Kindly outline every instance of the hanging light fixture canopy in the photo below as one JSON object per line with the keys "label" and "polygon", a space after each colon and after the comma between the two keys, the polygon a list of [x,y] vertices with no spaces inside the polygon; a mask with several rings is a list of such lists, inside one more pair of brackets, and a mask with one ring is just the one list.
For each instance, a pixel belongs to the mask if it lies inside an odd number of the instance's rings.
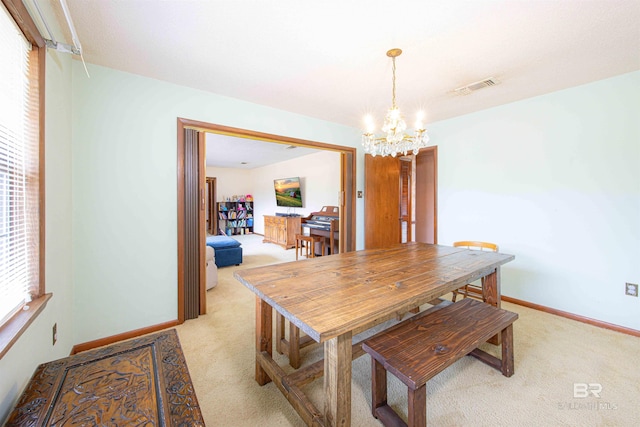
{"label": "hanging light fixture canopy", "polygon": [[365,117],[365,122],[366,130],[362,136],[362,140],[365,152],[374,156],[378,155],[385,156],[390,155],[394,157],[399,154],[406,155],[411,151],[416,155],[421,148],[427,147],[429,140],[426,130],[423,123],[423,112],[418,112],[413,136],[405,134],[406,126],[403,116],[396,104],[396,57],[401,56],[402,49],[395,48],[387,51],[386,55],[392,59],[392,106],[388,110],[381,130],[387,135],[375,136],[375,125],[371,116],[369,115]]}

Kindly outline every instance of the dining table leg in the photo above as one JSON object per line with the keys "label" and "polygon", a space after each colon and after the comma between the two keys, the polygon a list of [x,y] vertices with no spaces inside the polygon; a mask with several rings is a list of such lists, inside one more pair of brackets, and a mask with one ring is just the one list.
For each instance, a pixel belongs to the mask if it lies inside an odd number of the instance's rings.
{"label": "dining table leg", "polygon": [[328,426],[342,426],[347,427],[351,425],[351,390],[352,368],[352,333],[348,332],[344,334],[324,342],[324,404],[325,424]]}
{"label": "dining table leg", "polygon": [[[481,279],[482,285],[483,300],[487,303],[497,308],[501,308],[500,270],[499,266],[491,273]],[[488,340],[489,343],[496,345],[501,344],[501,335],[497,334]]]}
{"label": "dining table leg", "polygon": [[258,357],[259,354],[265,351],[272,357],[272,313],[273,309],[267,302],[263,301],[260,297],[256,296],[256,308],[255,312],[256,326],[255,330],[256,344],[255,379],[258,384],[263,385],[270,383],[271,379],[260,363]]}
{"label": "dining table leg", "polygon": [[481,279],[482,285],[483,300],[487,303],[497,308],[501,308],[500,285],[500,267],[497,267],[493,272],[486,276]]}

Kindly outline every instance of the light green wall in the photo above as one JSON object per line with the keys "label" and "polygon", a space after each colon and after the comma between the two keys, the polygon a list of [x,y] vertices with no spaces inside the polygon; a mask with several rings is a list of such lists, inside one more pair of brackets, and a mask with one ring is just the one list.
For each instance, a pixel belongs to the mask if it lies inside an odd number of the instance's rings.
{"label": "light green wall", "polygon": [[640,160],[640,71],[436,123],[431,126],[431,139],[438,144],[439,242],[446,245],[458,240],[483,240],[499,243],[501,252],[516,254],[516,260],[503,267],[502,284],[503,294],[557,309],[640,330],[640,299],[623,295],[625,282],[640,283],[640,180],[637,173]]}
{"label": "light green wall", "polygon": [[177,319],[177,142],[177,117],[333,144],[352,146],[360,141],[358,131],[347,127],[97,66],[89,65],[90,78],[86,78],[81,63],[76,63],[73,72],[73,158],[74,290],[75,342],[79,343]]}

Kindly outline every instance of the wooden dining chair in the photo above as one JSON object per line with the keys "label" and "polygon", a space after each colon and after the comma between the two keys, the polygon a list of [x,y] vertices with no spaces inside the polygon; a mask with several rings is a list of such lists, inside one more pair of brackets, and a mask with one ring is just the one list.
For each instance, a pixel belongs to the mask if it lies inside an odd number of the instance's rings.
{"label": "wooden dining chair", "polygon": [[[455,302],[458,295],[462,295],[464,299],[468,297],[483,300],[482,291],[482,286],[484,281],[484,277],[480,279],[481,281],[481,285],[470,283],[454,291],[453,290],[452,301]],[[472,241],[458,241],[453,243],[453,247],[465,247],[469,249],[480,250],[489,250],[494,252],[498,252],[498,245],[490,242]]]}

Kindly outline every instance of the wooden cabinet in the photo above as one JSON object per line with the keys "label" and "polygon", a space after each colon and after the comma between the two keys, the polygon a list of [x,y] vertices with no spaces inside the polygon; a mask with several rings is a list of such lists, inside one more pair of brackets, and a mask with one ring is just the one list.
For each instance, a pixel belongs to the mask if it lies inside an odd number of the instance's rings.
{"label": "wooden cabinet", "polygon": [[274,243],[282,246],[286,249],[295,247],[295,235],[301,233],[301,217],[294,217],[278,216],[264,215],[264,237],[263,242],[270,243]]}

